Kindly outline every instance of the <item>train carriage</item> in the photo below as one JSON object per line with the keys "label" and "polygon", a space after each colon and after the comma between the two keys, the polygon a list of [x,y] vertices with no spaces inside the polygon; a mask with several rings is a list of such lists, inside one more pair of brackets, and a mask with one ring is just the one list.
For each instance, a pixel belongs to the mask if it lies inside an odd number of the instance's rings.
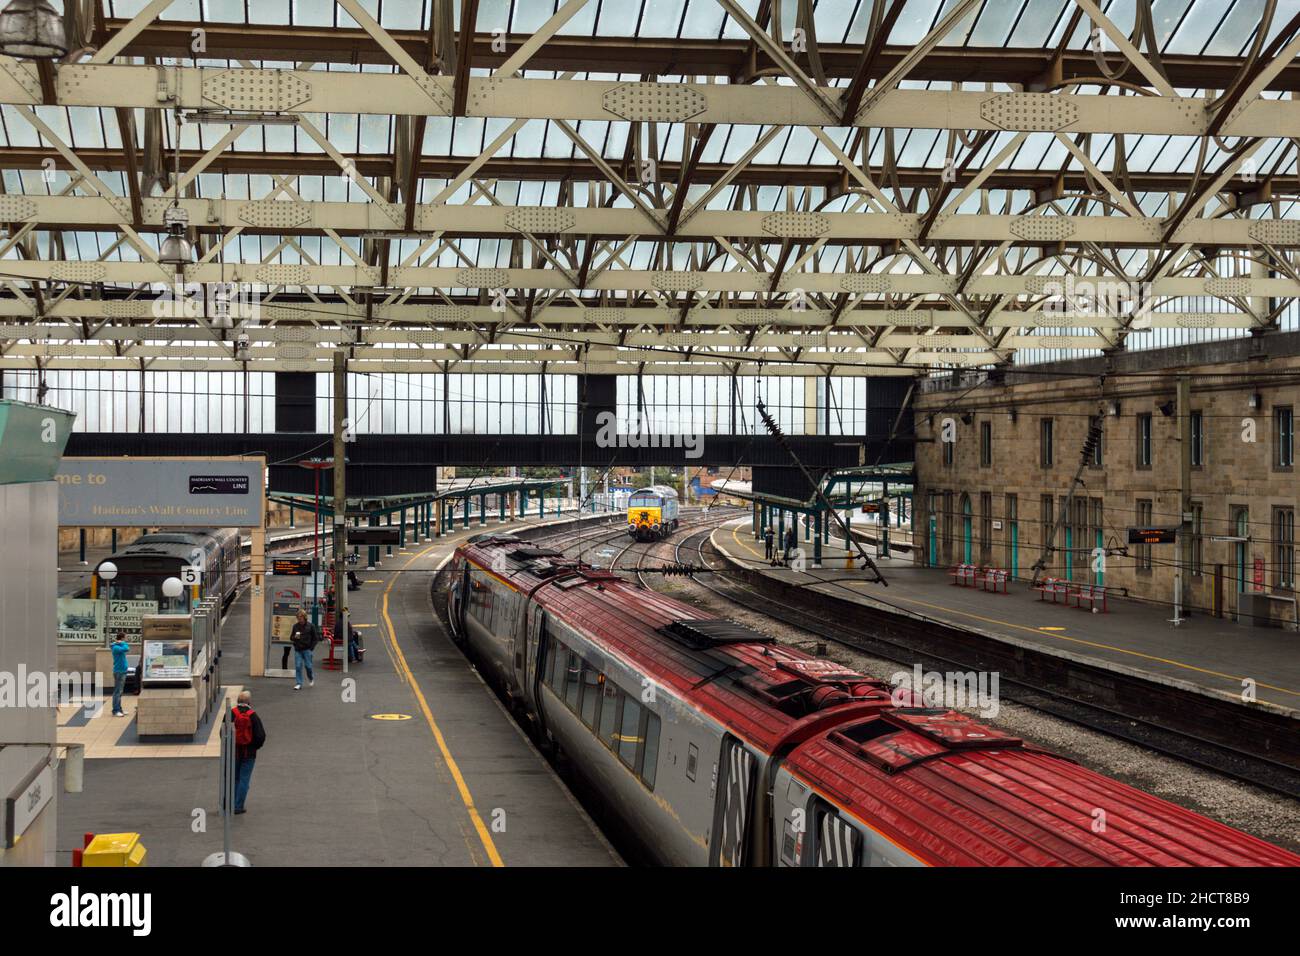
{"label": "train carriage", "polygon": [[161,608],[166,608],[170,600],[163,595],[162,584],[169,577],[181,578],[184,566],[197,564],[202,567],[201,582],[188,588],[190,600],[218,596],[224,604],[233,598],[240,580],[241,542],[239,531],[233,528],[216,529],[165,529],[143,535],[98,563],[92,576],[92,596],[96,595],[99,585],[98,569],[104,562],[112,562],[119,570],[111,585],[113,597],[124,600],[157,601]]}
{"label": "train carriage", "polygon": [[563,751],[576,771],[595,789],[619,829],[652,861],[670,865],[755,866],[1043,865],[1300,865],[1295,855],[1040,750],[952,711],[920,707],[885,683],[782,645],[743,625],[703,615],[699,610],[515,537],[489,533],[458,547],[451,564],[448,611],[454,633],[547,742]]}

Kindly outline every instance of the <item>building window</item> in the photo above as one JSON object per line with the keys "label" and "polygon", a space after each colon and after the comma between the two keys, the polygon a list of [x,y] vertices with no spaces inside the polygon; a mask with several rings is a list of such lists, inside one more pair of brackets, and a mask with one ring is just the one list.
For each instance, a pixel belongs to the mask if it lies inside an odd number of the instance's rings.
{"label": "building window", "polygon": [[[1151,527],[1153,519],[1153,501],[1140,499],[1136,503],[1136,525],[1141,528]],[[1136,552],[1136,567],[1138,571],[1152,571],[1152,546],[1148,544],[1139,544],[1135,546]]]}
{"label": "building window", "polygon": [[1094,426],[1098,431],[1097,440],[1091,456],[1089,460],[1089,466],[1098,468],[1102,467],[1104,462],[1103,455],[1104,421],[1102,416],[1090,416],[1088,421],[1090,433]]}
{"label": "building window", "polygon": [[1152,465],[1152,413],[1146,413],[1137,415],[1136,424],[1137,432],[1136,467],[1140,469],[1149,469]]}
{"label": "building window", "polygon": [[1203,505],[1195,502],[1191,507],[1192,520],[1191,531],[1192,535],[1191,558],[1191,574],[1200,577],[1203,571],[1204,555],[1203,520]]}
{"label": "building window", "polygon": [[1204,463],[1204,436],[1203,413],[1199,411],[1193,411],[1190,415],[1191,447],[1190,452],[1191,467],[1200,468]]}
{"label": "building window", "polygon": [[1295,572],[1294,527],[1295,519],[1294,508],[1274,508],[1274,519],[1273,536],[1275,547],[1275,583],[1278,588],[1287,589],[1295,589]]}
{"label": "building window", "polygon": [[1275,467],[1290,469],[1294,464],[1294,425],[1293,410],[1291,406],[1277,406],[1274,410],[1275,449]]}
{"label": "building window", "polygon": [[1042,468],[1051,468],[1054,463],[1054,421],[1050,418],[1042,418],[1040,422],[1040,463]]}
{"label": "building window", "polygon": [[[1041,523],[1040,540],[1045,560],[1048,553],[1049,540],[1054,526],[1054,502],[1053,495],[1041,495],[1040,502],[1040,511]],[[1049,563],[1047,567],[1049,574],[1055,575],[1057,569]]]}
{"label": "building window", "polygon": [[992,463],[991,432],[991,422],[987,421],[980,422],[980,466],[986,468],[991,467]]}
{"label": "building window", "polygon": [[992,494],[988,492],[982,492],[980,498],[981,515],[980,517],[981,523],[980,560],[982,564],[987,565],[991,563],[992,531]]}

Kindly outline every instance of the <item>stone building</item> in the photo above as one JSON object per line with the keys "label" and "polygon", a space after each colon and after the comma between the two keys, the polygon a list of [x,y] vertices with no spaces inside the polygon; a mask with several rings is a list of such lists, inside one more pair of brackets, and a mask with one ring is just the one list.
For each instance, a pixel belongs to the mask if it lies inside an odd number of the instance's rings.
{"label": "stone building", "polygon": [[[926,381],[916,399],[917,561],[940,565],[975,563],[1004,567],[1023,580],[1032,577],[1036,560],[1046,562],[1041,575],[1117,587],[1136,597],[1172,603],[1180,571],[1184,610],[1234,614],[1242,592],[1292,598],[1295,586],[1295,411],[1300,405],[1300,334],[1286,333],[1020,368],[988,381],[982,372]],[[1177,529],[1176,544],[1129,544],[1130,527]],[[1101,439],[1083,465],[1073,498],[1068,497],[1091,424],[1101,426]]]}

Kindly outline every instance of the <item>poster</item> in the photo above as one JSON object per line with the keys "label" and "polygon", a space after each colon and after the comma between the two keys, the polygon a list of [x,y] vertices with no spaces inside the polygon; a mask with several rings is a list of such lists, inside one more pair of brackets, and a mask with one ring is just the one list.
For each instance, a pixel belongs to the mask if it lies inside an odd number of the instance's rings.
{"label": "poster", "polygon": [[104,640],[104,604],[99,600],[83,598],[62,598],[57,598],[57,638],[60,643],[77,644],[102,644]]}
{"label": "poster", "polygon": [[120,631],[140,633],[142,624],[142,618],[146,615],[158,614],[159,606],[158,601],[111,599],[109,603],[107,623],[107,631],[114,636]]}
{"label": "poster", "polygon": [[191,677],[191,658],[192,642],[188,640],[144,640],[143,645],[143,664],[142,675],[144,680],[178,680],[189,681]]}
{"label": "poster", "polygon": [[271,641],[288,642],[296,619],[296,613],[303,603],[302,592],[289,588],[277,588],[272,594],[271,628]]}

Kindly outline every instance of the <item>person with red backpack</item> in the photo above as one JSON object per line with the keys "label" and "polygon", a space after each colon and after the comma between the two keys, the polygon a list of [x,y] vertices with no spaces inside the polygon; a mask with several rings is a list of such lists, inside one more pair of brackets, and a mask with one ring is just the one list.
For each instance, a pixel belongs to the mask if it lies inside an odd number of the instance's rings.
{"label": "person with red backpack", "polygon": [[251,693],[245,689],[238,696],[237,705],[231,711],[236,747],[236,773],[234,803],[234,814],[245,814],[245,803],[249,789],[257,752],[265,744],[266,736],[262,722],[251,706]]}

